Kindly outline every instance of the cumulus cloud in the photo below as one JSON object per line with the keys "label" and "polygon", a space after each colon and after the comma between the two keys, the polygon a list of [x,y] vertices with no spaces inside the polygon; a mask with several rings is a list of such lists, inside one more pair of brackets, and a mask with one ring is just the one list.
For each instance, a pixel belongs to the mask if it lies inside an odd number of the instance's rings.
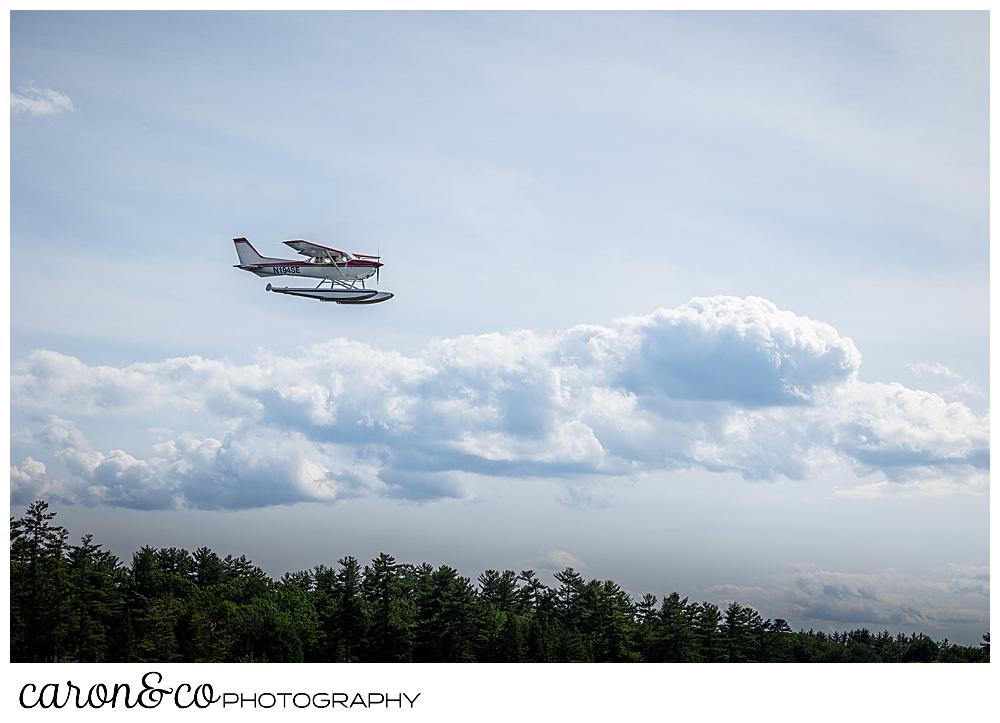
{"label": "cumulus cloud", "polygon": [[23,94],[11,92],[10,97],[11,110],[15,114],[25,114],[34,116],[55,115],[67,111],[71,112],[75,111],[72,101],[68,95],[48,88],[36,88],[32,83],[21,89]]}
{"label": "cumulus cloud", "polygon": [[10,440],[12,444],[21,443],[25,443],[29,444],[34,442],[33,436],[29,428],[23,428],[19,430],[11,430],[10,435]]}
{"label": "cumulus cloud", "polygon": [[573,568],[579,571],[586,570],[587,566],[583,560],[569,552],[558,550],[552,550],[537,560],[538,566],[542,570],[559,572],[567,568]]}
{"label": "cumulus cloud", "polygon": [[859,627],[891,628],[895,631],[917,630],[928,631],[961,624],[989,626],[989,567],[950,565],[923,577],[891,570],[861,574],[802,568],[775,579],[772,587],[714,586],[705,592],[723,604],[734,601],[768,610],[770,615],[784,618],[799,625],[829,630]]}
{"label": "cumulus cloud", "polygon": [[949,398],[955,398],[966,396],[985,398],[986,394],[975,384],[967,380],[959,373],[940,363],[931,364],[920,363],[906,365],[918,378],[933,377],[938,377],[949,380],[953,384],[941,392],[942,396]]}
{"label": "cumulus cloud", "polygon": [[[121,367],[93,366],[54,351],[39,350],[12,365],[12,403],[58,412],[35,437],[71,471],[64,493],[82,502],[155,506],[242,507],[369,493],[423,499],[463,495],[460,474],[576,479],[632,476],[644,472],[694,467],[741,473],[746,479],[803,478],[819,467],[848,464],[861,476],[879,473],[865,494],[930,488],[943,479],[951,490],[979,491],[989,466],[989,420],[961,403],[899,385],[859,382],[860,352],[830,325],[783,311],[765,299],[718,296],[600,326],[583,325],[549,336],[522,330],[437,340],[414,356],[376,350],[366,344],[340,339],[303,348],[288,356],[262,350],[251,366],[193,356]],[[95,452],[66,417],[73,414],[156,413],[156,409],[195,412],[216,420],[219,438],[167,435],[148,460],[135,459],[121,451]]]}
{"label": "cumulus cloud", "polygon": [[[312,443],[299,433],[263,434],[259,428],[228,434],[221,439],[184,434],[155,443],[150,459],[140,460],[119,449],[105,454],[93,449],[72,421],[51,415],[39,433],[40,440],[70,472],[70,478],[50,479],[44,464],[29,457],[19,466],[11,467],[12,500],[22,504],[41,496],[90,505],[103,504],[142,509],[196,508],[207,509],[240,509],[306,501],[328,501],[353,496],[377,487],[391,496],[393,488],[377,479],[377,466],[352,447]],[[434,497],[447,496],[447,490],[438,488]]]}

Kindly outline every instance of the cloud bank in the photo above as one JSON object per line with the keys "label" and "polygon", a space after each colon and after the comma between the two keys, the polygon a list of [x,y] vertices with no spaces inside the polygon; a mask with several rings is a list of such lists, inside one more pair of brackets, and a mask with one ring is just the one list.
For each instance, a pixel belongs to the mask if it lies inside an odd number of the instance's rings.
{"label": "cloud bank", "polygon": [[72,101],[68,95],[48,88],[36,88],[31,84],[22,89],[23,95],[12,92],[10,94],[10,103],[12,112],[16,115],[25,114],[34,116],[55,115],[67,111],[71,112],[75,111]]}
{"label": "cloud bank", "polygon": [[828,571],[805,566],[776,578],[772,587],[721,585],[709,588],[706,592],[724,604],[734,600],[768,610],[771,615],[797,621],[801,625],[832,631],[865,626],[876,631],[884,628],[925,632],[943,629],[950,625],[989,626],[989,566],[952,565],[935,572],[935,580],[922,579],[911,574],[890,570],[863,574]]}
{"label": "cloud bank", "polygon": [[[54,351],[39,350],[12,365],[11,403],[52,413],[42,427],[29,435],[66,469],[56,475],[30,456],[11,470],[12,499],[20,503],[41,495],[70,502],[146,508],[235,509],[373,494],[413,499],[462,497],[461,474],[546,478],[617,477],[692,467],[740,473],[746,480],[803,479],[815,469],[848,464],[860,477],[879,473],[865,495],[901,489],[920,493],[988,490],[989,420],[961,403],[900,385],[859,382],[860,352],[830,325],[783,311],[765,299],[717,296],[600,326],[581,325],[551,336],[520,330],[432,341],[421,353],[410,357],[340,338],[283,356],[261,349],[255,364],[242,366],[195,356],[121,367],[93,366]],[[217,436],[165,433],[146,460],[118,450],[95,451],[68,416],[140,413],[156,428],[159,413],[173,410],[207,415],[219,429]]]}

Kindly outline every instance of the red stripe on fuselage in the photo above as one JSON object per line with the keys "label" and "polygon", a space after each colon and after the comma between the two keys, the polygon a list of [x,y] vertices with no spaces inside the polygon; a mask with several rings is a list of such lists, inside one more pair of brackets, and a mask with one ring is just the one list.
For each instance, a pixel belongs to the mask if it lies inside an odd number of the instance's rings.
{"label": "red stripe on fuselage", "polygon": [[292,266],[302,266],[314,268],[330,268],[334,266],[341,267],[364,267],[375,268],[380,267],[385,264],[378,264],[370,262],[360,262],[352,260],[344,264],[322,264],[300,261],[283,261],[264,263],[256,263],[252,266],[259,267]]}
{"label": "red stripe on fuselage", "polygon": [[355,260],[348,261],[346,264],[342,263],[336,264],[319,264],[310,262],[289,260],[287,261],[269,261],[265,263],[256,263],[249,265],[255,267],[299,266],[314,268],[330,268],[336,266],[341,268],[348,267],[358,267],[379,268],[385,264],[367,261]]}

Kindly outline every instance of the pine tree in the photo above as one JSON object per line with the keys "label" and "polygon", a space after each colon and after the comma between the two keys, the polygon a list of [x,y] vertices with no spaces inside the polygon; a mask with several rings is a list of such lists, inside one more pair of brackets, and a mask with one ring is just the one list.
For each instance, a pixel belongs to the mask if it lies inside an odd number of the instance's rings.
{"label": "pine tree", "polygon": [[688,604],[688,598],[681,599],[676,591],[664,598],[658,614],[660,625],[654,649],[659,653],[654,659],[663,662],[694,662],[699,659],[696,636],[693,622],[697,615],[696,609]]}
{"label": "pine tree", "polygon": [[352,556],[347,556],[338,561],[342,568],[335,575],[334,589],[337,595],[337,605],[339,616],[339,638],[341,649],[340,659],[344,662],[355,662],[361,659],[361,647],[365,632],[365,619],[361,586],[361,569],[357,559]]}
{"label": "pine tree", "polygon": [[323,646],[319,658],[324,662],[337,662],[341,660],[340,615],[338,602],[339,594],[336,588],[336,571],[324,565],[319,565],[312,569],[313,587],[312,596],[323,638]]}
{"label": "pine tree", "polygon": [[415,662],[474,662],[476,652],[481,646],[481,635],[484,622],[484,611],[468,579],[459,576],[454,568],[442,566],[435,570],[428,565],[421,565],[417,570],[417,587],[416,592],[417,616],[415,628],[413,658]]}
{"label": "pine tree", "polygon": [[135,655],[138,662],[175,662],[180,660],[175,625],[183,609],[183,604],[174,598],[171,592],[147,600],[145,608],[136,618],[137,638],[135,645]]}
{"label": "pine tree", "polygon": [[756,648],[750,627],[751,613],[756,613],[750,608],[745,608],[734,601],[726,608],[723,626],[724,626],[725,643],[728,656],[728,662],[746,662],[754,659]]}
{"label": "pine tree", "polygon": [[84,662],[97,662],[106,657],[105,630],[110,618],[110,610],[108,606],[109,588],[113,581],[114,570],[117,566],[117,557],[100,553],[100,545],[94,545],[90,534],[83,536],[80,545],[71,547],[69,553],[70,579],[70,648],[75,659]]}
{"label": "pine tree", "polygon": [[721,611],[716,605],[705,602],[696,606],[694,610],[694,631],[697,644],[699,660],[703,662],[720,662],[726,660],[727,656],[724,646],[724,639],[720,627],[722,619]]}
{"label": "pine tree", "polygon": [[478,577],[480,588],[480,597],[486,605],[491,605],[503,612],[507,612],[513,610],[517,602],[517,575],[511,570],[507,570],[502,573],[495,570],[487,570]]}
{"label": "pine tree", "polygon": [[635,631],[635,639],[634,648],[644,662],[654,662],[654,644],[657,636],[659,620],[657,610],[657,596],[647,593],[642,598],[636,605],[636,613],[637,623]]}
{"label": "pine tree", "polygon": [[516,610],[520,614],[538,613],[540,602],[549,588],[539,581],[533,570],[527,570],[521,572],[516,581],[522,583],[519,587],[516,594]]}
{"label": "pine tree", "polygon": [[406,661],[411,658],[412,605],[410,598],[410,591],[404,581],[404,575],[392,556],[381,552],[364,571],[362,587],[369,618],[365,659],[374,662],[389,662]]}
{"label": "pine tree", "polygon": [[634,607],[629,595],[611,580],[601,582],[593,580],[586,585],[584,599],[588,601],[587,611],[584,615],[586,636],[595,662],[625,662],[635,659],[629,649],[629,643],[634,633]]}
{"label": "pine tree", "polygon": [[555,579],[562,584],[556,591],[557,605],[556,609],[558,618],[563,626],[581,631],[585,622],[586,605],[581,604],[581,598],[584,593],[586,584],[582,576],[571,567],[567,567],[564,571],[553,574]]}
{"label": "pine tree", "polygon": [[49,523],[57,513],[48,512],[48,503],[37,500],[29,506],[24,517],[18,520],[11,519],[11,659],[18,662],[51,662],[59,660],[64,651],[67,633],[66,600],[66,562],[64,555],[68,533],[64,528]]}
{"label": "pine tree", "polygon": [[192,573],[194,582],[203,589],[219,584],[222,578],[223,568],[222,562],[218,555],[205,546],[195,550],[191,560],[193,567]]}

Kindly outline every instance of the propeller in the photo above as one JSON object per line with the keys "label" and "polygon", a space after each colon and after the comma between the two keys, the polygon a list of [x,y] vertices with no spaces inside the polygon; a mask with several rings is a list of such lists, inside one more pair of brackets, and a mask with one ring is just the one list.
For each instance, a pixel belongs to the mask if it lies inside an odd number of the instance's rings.
{"label": "propeller", "polygon": [[[378,285],[379,281],[380,271],[380,266],[376,266],[376,282]],[[380,261],[380,245],[377,246],[378,261]]]}

